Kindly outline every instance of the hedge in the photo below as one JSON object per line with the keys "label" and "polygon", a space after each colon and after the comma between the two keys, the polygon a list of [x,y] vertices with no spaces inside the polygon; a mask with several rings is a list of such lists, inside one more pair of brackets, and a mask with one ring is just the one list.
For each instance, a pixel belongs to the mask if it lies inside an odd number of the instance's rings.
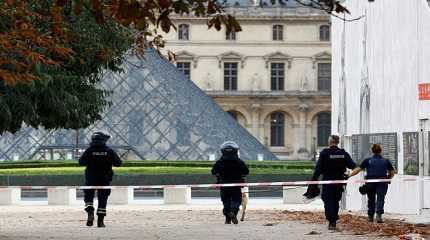
{"label": "hedge", "polygon": [[[208,168],[212,166],[215,162],[207,161],[146,161],[123,161],[123,167],[178,167],[201,168]],[[4,162],[0,163],[0,169],[34,168],[78,167],[79,165],[77,161],[59,161],[56,160],[52,161],[24,161]],[[261,161],[263,162],[255,161],[246,161],[247,165],[251,168],[281,169],[288,170],[286,169],[294,170],[309,169],[313,169],[315,164],[314,162],[306,161]]]}

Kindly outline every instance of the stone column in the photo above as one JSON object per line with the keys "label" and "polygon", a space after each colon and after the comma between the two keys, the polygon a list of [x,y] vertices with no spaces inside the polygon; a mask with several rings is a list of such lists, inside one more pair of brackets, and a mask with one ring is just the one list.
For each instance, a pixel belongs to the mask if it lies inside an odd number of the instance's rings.
{"label": "stone column", "polygon": [[297,136],[296,140],[297,144],[296,148],[299,159],[309,159],[309,149],[307,149],[307,131],[306,127],[307,119],[307,114],[309,107],[306,103],[302,103],[298,106],[299,116],[299,121],[297,131]]}
{"label": "stone column", "polygon": [[260,134],[260,113],[261,105],[257,103],[252,103],[251,108],[251,126],[252,124],[251,131],[252,135],[256,138],[262,143],[264,144],[264,140]]}

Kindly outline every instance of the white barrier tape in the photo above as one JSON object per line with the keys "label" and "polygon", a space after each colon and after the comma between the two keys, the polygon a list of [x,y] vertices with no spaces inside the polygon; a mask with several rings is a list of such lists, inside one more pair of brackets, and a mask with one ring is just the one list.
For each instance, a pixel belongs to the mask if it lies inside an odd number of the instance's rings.
{"label": "white barrier tape", "polygon": [[247,187],[270,186],[302,186],[309,185],[346,184],[366,183],[389,182],[402,182],[421,181],[430,180],[430,177],[425,177],[421,178],[413,178],[391,179],[371,179],[367,180],[363,179],[351,180],[340,180],[318,181],[300,181],[278,182],[249,183],[241,183],[219,184],[199,184],[177,185],[157,185],[135,186],[0,186],[0,189],[15,189],[17,188],[27,190],[33,190],[40,189],[38,190],[49,189],[78,189],[82,190],[89,189],[123,189],[127,188],[140,189],[153,189],[176,188],[209,188],[232,187]]}

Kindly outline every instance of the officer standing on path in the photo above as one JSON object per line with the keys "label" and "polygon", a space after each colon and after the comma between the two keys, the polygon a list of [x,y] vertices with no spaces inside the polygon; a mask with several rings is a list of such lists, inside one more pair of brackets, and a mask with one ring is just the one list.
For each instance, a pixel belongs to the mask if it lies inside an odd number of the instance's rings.
{"label": "officer standing on path", "polygon": [[[336,134],[329,137],[329,147],[321,151],[315,169],[312,179],[313,181],[317,181],[321,174],[323,175],[322,180],[345,180],[345,173],[347,168],[354,169],[356,165],[349,154],[345,150],[338,147],[339,142],[339,138]],[[330,230],[336,230],[336,222],[339,218],[338,211],[339,213],[339,202],[341,199],[344,188],[344,184],[324,184],[322,187],[322,192],[321,197],[324,203],[325,215],[329,223],[328,228]]]}
{"label": "officer standing on path", "polygon": [[[95,132],[92,136],[90,146],[83,154],[79,160],[79,164],[82,166],[86,166],[85,175],[85,186],[109,186],[112,180],[113,174],[112,166],[119,167],[122,163],[122,162],[116,152],[107,146],[106,143],[110,136],[100,132]],[[97,216],[98,216],[97,223],[97,227],[105,227],[104,218],[106,215],[106,207],[108,198],[111,192],[111,189],[98,189],[97,192],[98,203]],[[86,189],[84,192],[85,210],[88,215],[86,226],[92,226],[94,219],[94,210],[95,210],[93,202],[96,189]]]}
{"label": "officer standing on path", "polygon": [[[235,142],[231,141],[226,141],[221,146],[222,157],[216,162],[211,171],[213,175],[217,176],[217,183],[244,183],[244,177],[249,174],[249,170],[245,163],[239,158],[239,146]],[[241,187],[221,187],[220,191],[221,199],[223,203],[223,213],[225,217],[225,224],[231,224],[231,222],[238,224],[237,214],[238,214],[240,206],[242,203],[242,196]]]}

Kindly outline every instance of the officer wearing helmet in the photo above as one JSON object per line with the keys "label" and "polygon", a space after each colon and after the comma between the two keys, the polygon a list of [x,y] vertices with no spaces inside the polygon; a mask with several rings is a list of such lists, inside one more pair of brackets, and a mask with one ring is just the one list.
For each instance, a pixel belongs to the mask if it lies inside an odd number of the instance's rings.
{"label": "officer wearing helmet", "polygon": [[[82,166],[86,166],[85,175],[85,186],[109,186],[112,180],[113,174],[112,166],[119,167],[122,163],[119,157],[114,150],[105,145],[110,136],[101,132],[95,132],[92,136],[90,146],[83,154],[79,160],[79,164]],[[97,223],[97,227],[105,227],[104,218],[106,215],[106,209],[107,201],[111,191],[110,189],[98,189],[97,192],[98,203],[97,216],[98,216]],[[94,210],[95,210],[93,202],[96,189],[86,189],[84,192],[85,210],[88,215],[86,226],[92,226],[94,219]]]}
{"label": "officer wearing helmet", "polygon": [[[217,183],[244,183],[244,177],[249,174],[249,170],[245,163],[239,158],[239,146],[235,142],[231,141],[226,141],[221,146],[221,151],[222,155],[220,159],[215,163],[211,171],[213,175],[217,176]],[[225,223],[228,224],[235,223],[233,224],[238,224],[237,214],[238,214],[240,206],[242,202],[242,198],[241,187],[221,187],[220,191],[221,199],[223,203],[223,213],[225,217]]]}

